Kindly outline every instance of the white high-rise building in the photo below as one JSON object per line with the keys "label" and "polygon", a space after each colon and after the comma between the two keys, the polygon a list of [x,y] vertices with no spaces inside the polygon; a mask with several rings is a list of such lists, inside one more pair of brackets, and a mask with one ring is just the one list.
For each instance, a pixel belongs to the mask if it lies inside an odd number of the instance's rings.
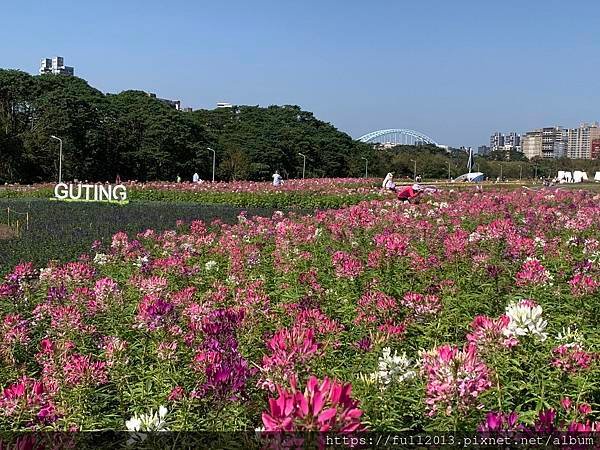
{"label": "white high-rise building", "polygon": [[600,139],[600,126],[598,123],[590,124],[583,123],[579,128],[569,129],[568,134],[567,157],[574,159],[590,159],[592,156],[592,142],[595,140]]}
{"label": "white high-rise building", "polygon": [[559,158],[565,156],[567,141],[567,131],[558,125],[557,127],[547,127],[527,132],[521,139],[521,149],[524,155],[529,159],[534,157],[551,158]]}
{"label": "white high-rise building", "polygon": [[59,74],[73,76],[74,74],[74,67],[64,66],[64,58],[57,56],[52,58],[45,58],[41,60],[39,71],[39,75],[48,74]]}

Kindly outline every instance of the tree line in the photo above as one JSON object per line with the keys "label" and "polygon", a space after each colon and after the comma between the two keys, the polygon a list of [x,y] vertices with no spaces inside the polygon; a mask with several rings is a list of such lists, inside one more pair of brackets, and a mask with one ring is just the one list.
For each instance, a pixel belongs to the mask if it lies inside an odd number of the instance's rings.
{"label": "tree line", "polygon": [[354,141],[351,137],[296,106],[245,106],[188,112],[178,111],[141,91],[127,91],[116,94],[104,94],[80,78],[60,75],[33,76],[20,71],[0,69],[0,182],[28,183],[55,180],[58,173],[58,141],[51,139],[52,134],[63,140],[63,178],[95,181],[114,180],[118,174],[122,180],[175,180],[178,175],[187,181],[195,171],[205,180],[212,177],[212,155],[207,148],[216,150],[216,175],[219,180],[267,180],[276,169],[286,178],[301,176],[303,158],[298,153],[307,155],[306,177],[346,177],[352,172],[352,158],[371,151],[370,146]]}
{"label": "tree line", "polygon": [[[276,169],[286,178],[301,178],[303,158],[299,153],[306,155],[306,177],[330,177],[365,176],[365,157],[369,175],[381,177],[391,170],[399,177],[411,177],[415,174],[413,161],[417,161],[417,174],[426,179],[446,179],[466,172],[466,152],[452,149],[448,152],[434,146],[401,146],[391,149],[378,149],[360,142],[297,106],[244,106],[187,112],[178,111],[141,91],[130,90],[115,94],[104,94],[80,78],[60,75],[33,76],[21,71],[0,69],[0,183],[23,183],[54,181],[58,174],[58,142],[50,137],[54,135],[63,139],[63,157],[62,172],[64,180],[112,181],[118,176],[123,180],[174,180],[179,176],[188,181],[196,171],[203,180],[212,178],[212,148],[216,153],[216,176],[218,180],[268,180]],[[501,175],[512,178],[550,175],[557,170],[591,170],[599,165],[597,161],[522,161],[523,155],[502,153],[476,158],[474,167],[494,178]]]}

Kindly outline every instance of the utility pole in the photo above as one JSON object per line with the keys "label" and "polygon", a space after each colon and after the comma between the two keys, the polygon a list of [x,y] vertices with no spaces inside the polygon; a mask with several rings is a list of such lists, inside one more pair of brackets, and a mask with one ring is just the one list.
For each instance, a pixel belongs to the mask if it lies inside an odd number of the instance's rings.
{"label": "utility pole", "polygon": [[216,154],[215,150],[211,149],[213,148],[209,148],[207,149],[213,153],[213,157],[212,174],[212,181],[214,184],[215,180],[215,170]]}
{"label": "utility pole", "polygon": [[303,162],[302,179],[306,178],[305,177],[306,155],[303,154],[303,153],[299,153],[297,154],[303,157]]}
{"label": "utility pole", "polygon": [[57,137],[53,135],[50,137],[59,141],[60,148],[59,146],[59,175],[58,182],[61,183],[62,179],[62,149],[63,143],[62,139]]}

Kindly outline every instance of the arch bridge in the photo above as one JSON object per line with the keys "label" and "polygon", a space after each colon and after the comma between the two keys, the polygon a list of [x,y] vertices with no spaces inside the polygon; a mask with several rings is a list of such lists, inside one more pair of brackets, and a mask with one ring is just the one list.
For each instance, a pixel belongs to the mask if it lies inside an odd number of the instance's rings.
{"label": "arch bridge", "polygon": [[368,133],[358,138],[359,141],[367,143],[376,143],[383,144],[384,146],[407,145],[417,145],[430,144],[438,146],[440,145],[438,143],[428,136],[418,131],[407,129],[383,129]]}

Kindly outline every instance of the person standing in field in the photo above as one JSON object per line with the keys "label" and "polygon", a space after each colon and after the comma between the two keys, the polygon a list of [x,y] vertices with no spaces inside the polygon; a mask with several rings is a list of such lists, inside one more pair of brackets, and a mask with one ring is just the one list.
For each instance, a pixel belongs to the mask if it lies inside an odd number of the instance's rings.
{"label": "person standing in field", "polygon": [[178,173],[176,180],[177,183],[181,183],[181,178],[179,174]]}
{"label": "person standing in field", "polygon": [[197,172],[195,174],[194,172],[192,179],[193,183],[199,183],[200,179],[200,178]]}
{"label": "person standing in field", "polygon": [[276,172],[272,175],[273,179],[273,186],[277,187],[281,186],[282,182],[282,178],[278,171],[274,171]]}
{"label": "person standing in field", "polygon": [[393,180],[393,173],[389,172],[384,179],[382,184],[382,188],[388,190],[396,191],[396,186]]}

